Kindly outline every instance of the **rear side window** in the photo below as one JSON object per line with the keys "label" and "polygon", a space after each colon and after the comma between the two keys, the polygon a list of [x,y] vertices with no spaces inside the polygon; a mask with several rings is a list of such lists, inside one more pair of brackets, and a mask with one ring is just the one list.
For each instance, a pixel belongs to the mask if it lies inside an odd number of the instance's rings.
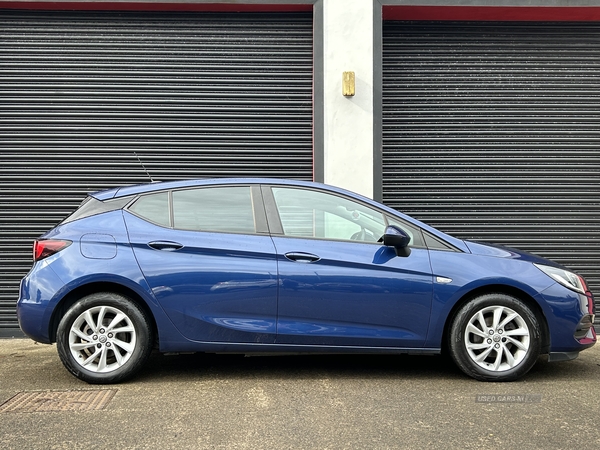
{"label": "rear side window", "polygon": [[129,211],[144,219],[164,227],[170,227],[170,216],[168,192],[161,192],[153,194],[145,195],[139,198],[129,209]]}
{"label": "rear side window", "polygon": [[248,186],[202,188],[172,191],[174,228],[185,230],[224,232],[246,234],[256,233],[251,190]]}

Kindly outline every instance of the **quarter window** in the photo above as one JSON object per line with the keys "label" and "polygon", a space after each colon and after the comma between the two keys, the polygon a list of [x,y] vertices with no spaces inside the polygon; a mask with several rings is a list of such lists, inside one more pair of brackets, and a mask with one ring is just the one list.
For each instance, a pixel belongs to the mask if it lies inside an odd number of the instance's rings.
{"label": "quarter window", "polygon": [[168,192],[161,192],[147,195],[145,195],[139,198],[133,205],[129,207],[129,211],[137,215],[142,218],[161,226],[168,227],[170,226],[170,220],[168,196]]}

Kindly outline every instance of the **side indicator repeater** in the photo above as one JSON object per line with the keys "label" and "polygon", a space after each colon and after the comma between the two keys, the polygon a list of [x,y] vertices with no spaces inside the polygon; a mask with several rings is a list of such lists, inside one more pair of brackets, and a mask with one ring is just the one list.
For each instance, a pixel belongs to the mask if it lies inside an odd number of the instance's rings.
{"label": "side indicator repeater", "polygon": [[452,282],[453,280],[449,278],[444,277],[436,276],[436,282],[442,284],[448,284]]}

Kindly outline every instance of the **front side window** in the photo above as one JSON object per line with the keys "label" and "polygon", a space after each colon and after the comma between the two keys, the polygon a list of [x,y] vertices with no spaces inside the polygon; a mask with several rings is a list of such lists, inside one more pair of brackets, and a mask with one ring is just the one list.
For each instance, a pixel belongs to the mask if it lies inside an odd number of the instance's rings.
{"label": "front side window", "polygon": [[365,242],[375,242],[383,235],[385,228],[385,220],[381,213],[362,204],[333,194],[304,189],[281,187],[273,187],[272,189],[282,226],[284,235],[296,237],[316,238],[338,240],[351,240]]}
{"label": "front side window", "polygon": [[238,233],[243,234],[251,234],[256,232],[252,200],[251,188],[246,186],[199,188],[173,191],[172,195],[174,228],[185,230]]}

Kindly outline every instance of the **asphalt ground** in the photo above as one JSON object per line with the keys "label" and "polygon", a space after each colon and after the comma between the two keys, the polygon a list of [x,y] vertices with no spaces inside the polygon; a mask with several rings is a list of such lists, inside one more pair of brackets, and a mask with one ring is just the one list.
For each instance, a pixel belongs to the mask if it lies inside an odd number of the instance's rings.
{"label": "asphalt ground", "polygon": [[[520,381],[509,383],[482,383],[467,378],[442,356],[281,356],[247,357],[232,355],[153,355],[141,373],[130,382],[108,386],[89,385],[74,378],[62,367],[54,346],[40,345],[26,339],[0,339],[0,449],[377,449],[400,448],[493,449],[497,448],[546,449],[600,448],[600,344],[584,352],[574,361],[549,363],[542,357],[528,375]],[[114,389],[114,394],[100,410],[72,410],[73,404],[52,400],[53,396],[77,394]],[[9,407],[18,396],[33,396],[46,407],[30,412]]]}

